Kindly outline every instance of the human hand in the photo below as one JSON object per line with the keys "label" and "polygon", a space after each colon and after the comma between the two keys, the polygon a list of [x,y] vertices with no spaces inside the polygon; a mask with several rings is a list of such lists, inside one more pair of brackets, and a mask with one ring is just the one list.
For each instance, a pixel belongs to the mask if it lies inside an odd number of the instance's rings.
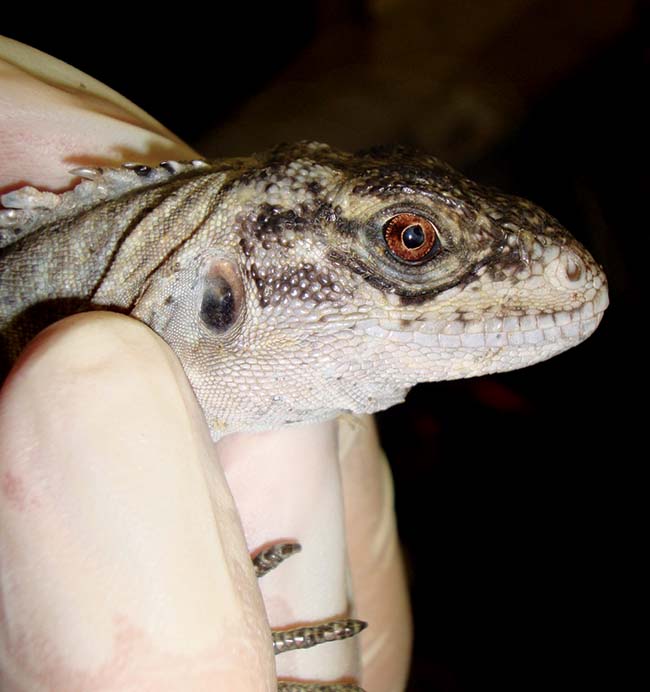
{"label": "human hand", "polygon": [[[272,625],[332,618],[348,607],[346,535],[359,615],[372,623],[364,638],[364,684],[374,692],[402,688],[409,648],[409,620],[390,502],[390,481],[371,427],[332,422],[256,435],[234,435],[214,445],[180,366],[165,344],[140,323],[115,314],[95,313],[67,319],[42,334],[26,352],[3,389],[0,404],[0,571],[5,595],[0,657],[2,689],[207,689],[252,690],[273,689],[275,676],[266,618],[241,529],[252,549],[284,537],[300,540],[305,550],[259,583]],[[126,159],[154,163],[166,158],[188,159],[196,154],[137,109],[92,80],[29,54],[11,58],[1,75],[0,186],[22,181],[56,190],[69,184],[68,169],[80,165],[115,165]],[[356,643],[349,640],[278,658],[279,673],[324,680],[357,674],[360,668]],[[342,475],[347,514],[343,523]],[[235,508],[222,468],[235,498]]]}

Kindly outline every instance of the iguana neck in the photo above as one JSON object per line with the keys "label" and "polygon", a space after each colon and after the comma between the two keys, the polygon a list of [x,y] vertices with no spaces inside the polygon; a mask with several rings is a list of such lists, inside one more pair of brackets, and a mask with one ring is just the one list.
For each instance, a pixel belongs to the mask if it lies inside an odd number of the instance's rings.
{"label": "iguana neck", "polygon": [[[69,218],[64,215],[37,233],[27,233],[0,250],[0,284],[4,287],[0,294],[0,362],[11,363],[29,340],[45,326],[67,315],[88,309],[103,307],[126,313],[130,312],[151,275],[204,223],[218,204],[219,193],[226,175],[216,172],[212,175],[180,177],[171,184],[153,186],[91,207],[79,214],[77,205]],[[198,198],[206,199],[206,204],[195,205]]]}

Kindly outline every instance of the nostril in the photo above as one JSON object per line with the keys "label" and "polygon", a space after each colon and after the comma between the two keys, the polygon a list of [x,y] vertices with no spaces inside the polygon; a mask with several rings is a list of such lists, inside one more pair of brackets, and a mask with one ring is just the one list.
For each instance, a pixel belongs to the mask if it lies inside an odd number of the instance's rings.
{"label": "nostril", "polygon": [[573,282],[579,281],[583,273],[583,264],[577,256],[571,253],[565,258],[565,271],[568,279]]}

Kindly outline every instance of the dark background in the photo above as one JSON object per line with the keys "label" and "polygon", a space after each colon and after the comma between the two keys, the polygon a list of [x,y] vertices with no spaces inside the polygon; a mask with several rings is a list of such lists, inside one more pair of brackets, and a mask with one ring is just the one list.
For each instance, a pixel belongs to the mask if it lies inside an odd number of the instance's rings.
{"label": "dark background", "polygon": [[642,648],[634,630],[645,625],[638,590],[647,539],[642,534],[642,431],[646,416],[646,338],[641,333],[648,310],[641,302],[648,234],[648,108],[649,12],[642,2],[515,0],[468,2],[412,0],[324,1],[250,4],[232,9],[188,3],[171,15],[140,21],[114,7],[110,17],[87,19],[93,33],[79,30],[79,13],[40,15],[37,29],[26,10],[4,11],[0,31],[70,63],[126,95],[207,156],[242,154],[284,141],[313,137],[350,150],[380,143],[407,143],[436,153],[475,178],[536,201],[562,221],[605,267],[610,283],[611,305],[598,332],[583,345],[547,362],[519,372],[466,381],[418,386],[403,405],[378,415],[382,439],[393,465],[400,531],[408,563],[416,632],[410,691],[471,692],[488,689],[634,689],[628,678]]}

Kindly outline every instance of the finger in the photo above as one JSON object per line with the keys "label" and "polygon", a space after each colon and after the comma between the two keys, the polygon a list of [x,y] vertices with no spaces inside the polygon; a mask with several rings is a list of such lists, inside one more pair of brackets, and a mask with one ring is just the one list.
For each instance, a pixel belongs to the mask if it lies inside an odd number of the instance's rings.
{"label": "finger", "polygon": [[357,419],[340,419],[340,452],[345,504],[345,515],[352,576],[355,590],[358,612],[372,624],[362,638],[363,652],[364,685],[374,692],[389,692],[405,689],[408,675],[412,635],[408,591],[397,533],[393,502],[392,479],[388,463],[380,446],[373,419],[367,416]]}
{"label": "finger", "polygon": [[73,180],[67,171],[77,166],[95,164],[114,166],[126,161],[156,164],[165,159],[190,159],[196,157],[196,153],[142,110],[104,85],[81,72],[45,54],[6,38],[0,37],[0,151],[0,185],[30,184],[56,190],[68,188]]}
{"label": "finger", "polygon": [[[249,546],[255,548],[284,539],[298,540],[303,550],[260,581],[269,618],[273,627],[351,616],[353,603],[350,591],[339,465],[336,421],[324,423],[298,426],[264,433],[228,435],[218,443],[219,456],[237,503]],[[278,675],[320,680],[360,677],[359,638],[320,645],[310,650],[283,653],[277,660]]]}
{"label": "finger", "polygon": [[71,318],[48,329],[33,342],[5,383],[0,395],[0,578],[3,592],[0,633],[1,689],[37,689],[46,681],[49,689],[146,689],[184,690],[226,689],[249,692],[273,688],[274,673],[268,629],[234,504],[214,456],[214,448],[197,404],[176,359],[165,344],[141,324],[113,313],[98,313]]}

